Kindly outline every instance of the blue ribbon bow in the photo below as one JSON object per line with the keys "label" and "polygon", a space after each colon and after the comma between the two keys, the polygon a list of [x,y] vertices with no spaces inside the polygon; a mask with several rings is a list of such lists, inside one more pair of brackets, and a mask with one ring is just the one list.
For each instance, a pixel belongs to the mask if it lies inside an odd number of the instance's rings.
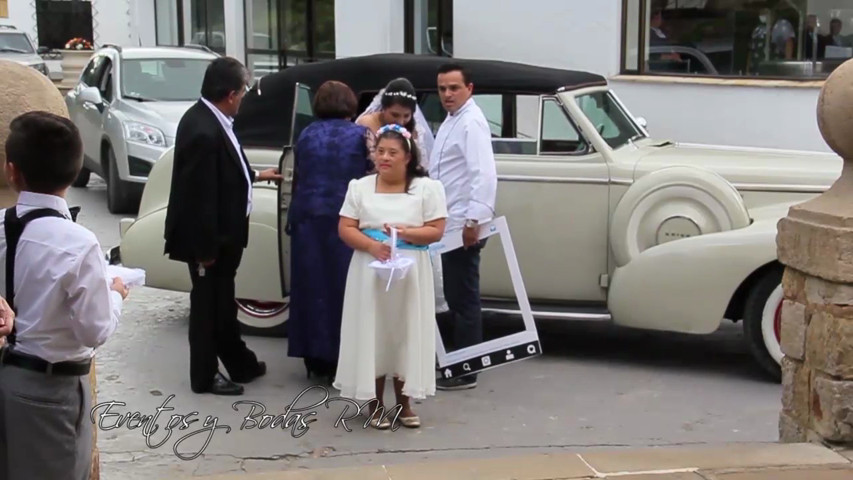
{"label": "blue ribbon bow", "polygon": [[[383,231],[378,229],[363,229],[362,233],[375,240],[382,242],[390,241],[390,236]],[[428,250],[428,245],[415,245],[404,241],[398,238],[397,243],[397,248],[401,249],[420,250]]]}

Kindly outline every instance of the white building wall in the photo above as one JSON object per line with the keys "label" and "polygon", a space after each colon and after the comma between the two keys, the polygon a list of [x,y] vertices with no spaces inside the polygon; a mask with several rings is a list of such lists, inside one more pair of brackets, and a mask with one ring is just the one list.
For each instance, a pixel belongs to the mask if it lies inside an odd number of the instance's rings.
{"label": "white building wall", "polygon": [[136,41],[135,45],[148,46],[156,46],[156,24],[154,0],[133,0],[133,12],[132,16],[133,30],[132,40]]}
{"label": "white building wall", "polygon": [[817,126],[816,111],[819,88],[788,88],[644,83],[613,81],[612,86],[634,115],[647,118],[649,133],[657,138],[664,138],[683,142],[820,151],[831,151],[822,138]]}
{"label": "white building wall", "polygon": [[501,1],[499,8],[494,0],[456,0],[454,4],[453,21],[454,56],[461,58],[496,59],[560,68],[585,70],[607,75],[619,72],[621,33],[621,0],[526,0]]}
{"label": "white building wall", "polygon": [[336,58],[342,58],[380,53],[401,53],[404,49],[404,2],[397,0],[336,0],[335,5],[335,22]]}
{"label": "white building wall", "polygon": [[124,46],[139,45],[134,32],[133,18],[135,6],[133,0],[94,0],[93,5],[93,24],[94,40],[96,45],[101,45],[109,43]]}
{"label": "white building wall", "polygon": [[13,25],[19,30],[26,32],[36,44],[38,40],[35,12],[35,6],[27,1],[13,1],[8,2],[8,8],[9,18],[4,18],[0,19],[0,24],[7,25]]}

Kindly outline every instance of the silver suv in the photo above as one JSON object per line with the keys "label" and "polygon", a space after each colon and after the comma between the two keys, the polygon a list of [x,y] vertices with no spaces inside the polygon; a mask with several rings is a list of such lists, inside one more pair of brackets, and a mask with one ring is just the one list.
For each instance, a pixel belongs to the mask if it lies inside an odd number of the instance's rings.
{"label": "silver suv", "polygon": [[71,118],[80,131],[84,146],[84,168],[73,186],[86,187],[93,171],[106,181],[108,210],[113,213],[132,213],[138,208],[143,188],[153,164],[174,142],[177,125],[185,111],[198,100],[206,67],[219,55],[203,47],[141,47],[125,48],[109,45],[98,50],[91,58],[81,75],[77,85],[66,96],[66,102]]}
{"label": "silver suv", "polygon": [[49,77],[49,71],[45,61],[41,58],[40,54],[47,52],[47,48],[43,47],[37,48],[27,34],[10,25],[0,25],[0,59],[13,61],[25,65],[33,67],[45,75]]}

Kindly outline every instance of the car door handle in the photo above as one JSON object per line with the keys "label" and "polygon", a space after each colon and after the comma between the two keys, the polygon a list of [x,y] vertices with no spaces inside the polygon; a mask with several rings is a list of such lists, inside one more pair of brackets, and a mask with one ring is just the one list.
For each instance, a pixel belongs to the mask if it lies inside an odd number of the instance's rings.
{"label": "car door handle", "polygon": [[293,168],[286,168],[284,174],[284,180],[288,182],[292,182],[293,178]]}

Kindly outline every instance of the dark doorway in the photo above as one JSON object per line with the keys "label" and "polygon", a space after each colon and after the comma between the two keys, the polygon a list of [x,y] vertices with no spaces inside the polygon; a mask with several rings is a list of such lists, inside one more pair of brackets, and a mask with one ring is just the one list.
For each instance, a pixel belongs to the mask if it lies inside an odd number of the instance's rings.
{"label": "dark doorway", "polygon": [[39,46],[43,46],[53,49],[63,49],[68,41],[74,38],[83,38],[94,45],[92,17],[92,5],[90,1],[84,0],[37,0],[36,5],[36,14]]}

